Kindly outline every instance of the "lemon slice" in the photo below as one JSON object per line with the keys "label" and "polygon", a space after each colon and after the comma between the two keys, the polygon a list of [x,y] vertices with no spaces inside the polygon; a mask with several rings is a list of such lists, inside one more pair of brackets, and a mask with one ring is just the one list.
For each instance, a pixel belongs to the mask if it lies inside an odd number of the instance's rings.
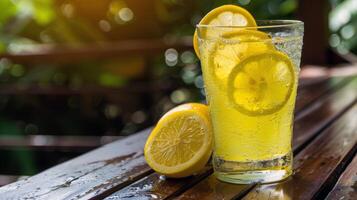
{"label": "lemon slice", "polygon": [[250,56],[241,61],[232,71],[229,76],[228,83],[228,96],[230,101],[239,112],[249,115],[262,115],[271,114],[281,109],[287,102],[292,92],[295,82],[294,66],[288,56],[281,52],[277,51],[267,51],[269,52],[260,53]]}
{"label": "lemon slice", "polygon": [[[199,24],[202,25],[227,26],[256,26],[256,23],[253,17],[248,11],[241,7],[234,5],[224,5],[210,11],[210,12],[203,17]],[[223,29],[214,29],[210,30],[208,28],[205,32],[205,37],[213,37],[217,36],[221,34],[221,30],[225,30]],[[200,57],[199,52],[198,45],[198,41],[197,30],[196,30],[193,37],[193,45],[197,56]]]}
{"label": "lemon slice", "polygon": [[210,70],[214,78],[218,79],[217,82],[222,84],[225,83],[231,71],[243,58],[256,53],[264,52],[268,50],[274,50],[275,48],[271,41],[271,37],[267,34],[263,32],[254,30],[238,30],[234,31],[227,32],[222,35],[222,40],[216,42],[215,47],[211,55],[211,59],[209,59],[210,65]]}
{"label": "lemon slice", "polygon": [[205,166],[211,155],[212,151],[212,143],[213,138],[211,125],[207,106],[202,104],[192,103],[181,105],[173,109],[164,115],[153,130],[146,143],[144,150],[146,160],[150,167],[159,173],[171,177],[185,177],[200,171]]}

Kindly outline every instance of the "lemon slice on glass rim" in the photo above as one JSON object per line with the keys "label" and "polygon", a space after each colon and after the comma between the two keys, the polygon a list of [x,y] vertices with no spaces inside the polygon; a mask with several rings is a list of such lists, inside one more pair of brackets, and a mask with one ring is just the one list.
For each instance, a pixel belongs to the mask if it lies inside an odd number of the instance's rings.
{"label": "lemon slice on glass rim", "polygon": [[287,55],[281,52],[273,50],[249,56],[244,59],[236,66],[234,68],[229,75],[227,88],[228,87],[227,93],[230,103],[240,112],[252,116],[272,114],[280,110],[287,102],[291,94],[296,81],[294,65]]}
{"label": "lemon slice on glass rim", "polygon": [[[203,17],[199,24],[202,25],[228,26],[256,26],[256,23],[253,16],[245,9],[241,7],[234,5],[224,5],[210,11],[210,12]],[[197,28],[196,30],[193,37],[193,45],[197,56],[200,57],[199,52],[198,45],[198,41]],[[210,37],[215,36],[222,34],[221,31],[215,30],[206,30],[205,35]]]}

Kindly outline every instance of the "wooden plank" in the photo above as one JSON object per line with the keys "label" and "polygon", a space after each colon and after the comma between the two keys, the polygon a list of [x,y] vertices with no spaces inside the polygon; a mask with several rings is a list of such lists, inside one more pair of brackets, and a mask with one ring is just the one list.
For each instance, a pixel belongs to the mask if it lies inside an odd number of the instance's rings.
{"label": "wooden plank", "polygon": [[0,197],[3,199],[23,199],[27,198],[38,199],[87,199],[113,191],[118,188],[123,187],[152,172],[150,168],[147,166],[143,156],[143,146],[150,131],[151,130],[147,129],[124,140],[120,140],[104,146],[95,150],[47,170],[39,174],[24,180],[13,183],[0,188]]}
{"label": "wooden plank", "polygon": [[329,200],[334,200],[338,199],[342,200],[353,200],[357,199],[357,156],[355,156],[353,160],[348,166],[346,170],[345,170],[335,186],[332,190],[328,195],[326,199]]}
{"label": "wooden plank", "polygon": [[[153,173],[147,177],[111,195],[108,199],[119,199],[124,196],[128,196],[133,195],[134,190],[135,192],[133,199],[137,198],[139,199],[148,196],[155,196],[161,199],[169,198],[177,195],[187,190],[180,198],[185,199],[196,199],[199,194],[201,199],[228,199],[239,196],[253,186],[248,186],[234,185],[217,181],[215,177],[212,175],[202,180],[201,175],[193,177],[184,181],[161,180],[159,174]],[[330,122],[340,115],[343,111],[355,101],[357,97],[357,91],[354,91],[354,83],[350,83],[335,93],[333,93],[317,102],[315,102],[307,112],[302,112],[300,117],[296,117],[294,132],[294,140],[293,140],[295,152],[315,135],[319,131]],[[212,170],[211,168],[207,168],[204,174],[211,174]],[[199,182],[199,183],[188,190],[189,186]],[[340,98],[342,94],[346,98]],[[169,184],[169,188],[165,186]],[[227,191],[223,189],[227,187]],[[137,188],[141,188],[138,191]]]}
{"label": "wooden plank", "polygon": [[[212,168],[209,166],[207,166],[202,173],[195,176],[193,181],[192,177],[183,178],[179,179],[168,179],[156,173],[154,173],[138,181],[123,189],[119,193],[115,193],[106,198],[111,200],[122,199],[144,199],[145,197],[155,199],[164,199],[172,195],[173,190],[177,193],[192,186],[204,178],[210,173]],[[156,191],[152,192],[145,193],[148,191]]]}
{"label": "wooden plank", "polygon": [[77,151],[83,151],[92,149],[114,141],[124,137],[122,136],[65,136],[43,135],[29,135],[27,136],[18,137],[14,136],[0,136],[0,149],[4,149],[25,148],[31,149],[50,150],[50,151],[57,150],[61,150],[68,151],[66,150]]}
{"label": "wooden plank", "polygon": [[6,185],[10,183],[14,182],[18,180],[19,176],[11,175],[0,175],[0,186]]}
{"label": "wooden plank", "polygon": [[356,115],[357,111],[357,103],[353,107],[331,126],[318,136],[310,145],[297,155],[294,161],[294,174],[291,178],[284,182],[273,184],[259,185],[247,195],[243,199],[277,199],[275,198],[284,199],[323,199],[326,192],[333,182],[334,177],[338,177],[340,172],[344,167],[348,161],[352,159],[356,152],[357,148],[357,119]]}
{"label": "wooden plank", "polygon": [[296,105],[295,109],[298,113],[300,111],[309,104],[323,95],[332,89],[336,89],[350,81],[349,78],[342,77],[338,77],[336,78],[320,78],[313,82],[308,82],[303,79],[299,85],[298,93],[296,101]]}
{"label": "wooden plank", "polygon": [[180,86],[174,83],[167,80],[166,84],[157,83],[139,82],[131,82],[130,86],[116,87],[110,87],[95,85],[85,85],[77,88],[73,88],[64,86],[46,86],[48,87],[39,86],[36,84],[0,84],[0,95],[84,95],[82,94],[94,95],[103,94],[101,95],[110,94],[124,95],[143,94],[150,94],[156,92],[161,92],[170,91]]}
{"label": "wooden plank", "polygon": [[294,135],[293,140],[294,150],[298,151],[312,138],[317,135],[314,135],[328,124],[335,119],[357,99],[357,76],[346,85],[337,91],[333,93],[333,95],[328,97],[324,96],[318,101],[314,102],[309,108],[302,111],[297,115],[295,120],[300,123],[295,123],[294,128]]}
{"label": "wooden plank", "polygon": [[66,45],[33,45],[31,50],[15,53],[8,53],[0,54],[0,58],[6,58],[18,63],[63,63],[67,62],[72,63],[76,61],[85,61],[97,59],[114,58],[121,56],[141,56],[156,55],[163,52],[169,48],[174,48],[178,50],[192,50],[192,37],[185,37],[183,38],[178,38],[170,41],[159,39],[152,39],[132,40],[120,41],[108,43],[97,43],[72,46]]}

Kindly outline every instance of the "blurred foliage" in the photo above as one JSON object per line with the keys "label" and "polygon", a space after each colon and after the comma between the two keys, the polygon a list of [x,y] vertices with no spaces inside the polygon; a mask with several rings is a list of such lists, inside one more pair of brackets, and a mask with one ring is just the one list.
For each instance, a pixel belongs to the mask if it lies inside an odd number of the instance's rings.
{"label": "blurred foliage", "polygon": [[329,27],[331,32],[330,41],[330,45],[335,48],[341,54],[345,54],[351,52],[357,56],[357,4],[355,0],[330,0],[332,6],[332,10],[329,16]]}
{"label": "blurred foliage", "polygon": [[2,12],[0,12],[0,21],[1,25],[0,28],[3,27],[3,26],[9,19],[10,18],[15,16],[17,12],[17,8],[15,4],[10,0],[4,0],[0,1],[0,8],[2,8]]}
{"label": "blurred foliage", "polygon": [[[19,63],[6,59],[0,59],[0,86],[10,92],[0,94],[0,135],[12,135],[21,136],[31,134],[105,135],[127,135],[153,124],[160,115],[177,104],[192,101],[204,101],[204,87],[198,60],[192,50],[181,51],[171,48],[164,53],[148,58],[142,55],[137,55],[99,60],[88,60],[66,63],[41,63],[33,64]],[[42,45],[68,45],[78,49],[84,44],[92,44],[111,43],[120,40],[162,38],[166,41],[173,41],[179,37],[192,36],[195,26],[205,14],[215,7],[225,4],[236,4],[249,9],[256,19],[293,19],[299,0],[0,0],[0,53],[16,53],[41,51]],[[355,0],[330,0],[333,10],[330,16],[330,28],[332,32],[330,43],[342,52],[350,50],[356,53],[356,8],[349,5]],[[22,174],[31,174],[44,167],[37,167],[32,158],[37,157],[29,152],[19,150],[10,155],[12,166],[17,166]],[[41,163],[41,165],[54,164],[53,157],[48,156],[48,160]],[[85,90],[98,92],[98,94],[81,94],[75,92]],[[108,93],[100,92],[101,89],[119,89]],[[12,90],[16,90],[17,94],[13,96]],[[0,171],[7,167],[0,165]],[[346,9],[350,13],[346,18]]]}

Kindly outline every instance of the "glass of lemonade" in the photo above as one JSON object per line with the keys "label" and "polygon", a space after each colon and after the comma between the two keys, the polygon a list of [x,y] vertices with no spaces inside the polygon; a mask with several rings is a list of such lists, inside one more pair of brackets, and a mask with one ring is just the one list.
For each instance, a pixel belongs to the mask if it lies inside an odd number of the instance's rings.
{"label": "glass of lemonade", "polygon": [[209,25],[197,25],[199,53],[204,77],[206,95],[212,121],[214,134],[214,143],[213,166],[217,178],[223,181],[242,184],[258,182],[267,183],[281,180],[292,174],[292,151],[291,147],[294,109],[298,83],[298,78],[303,39],[303,22],[293,20],[264,20],[257,22],[257,26],[250,27]]}

